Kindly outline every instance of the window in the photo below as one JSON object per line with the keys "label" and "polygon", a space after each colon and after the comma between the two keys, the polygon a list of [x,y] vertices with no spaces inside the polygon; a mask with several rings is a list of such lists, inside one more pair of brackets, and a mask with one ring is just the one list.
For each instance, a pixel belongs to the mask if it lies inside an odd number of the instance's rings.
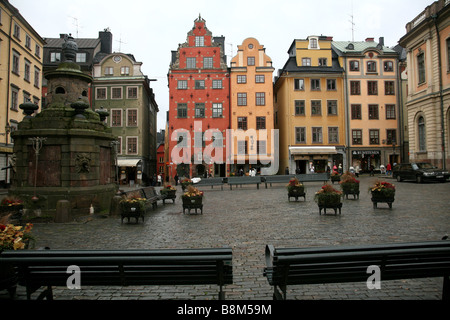
{"label": "window", "polygon": [[237,83],[239,84],[246,83],[246,75],[238,75],[237,78]]}
{"label": "window", "polygon": [[120,109],[112,109],[111,112],[111,126],[114,127],[121,127],[122,125],[122,110]]}
{"label": "window", "polygon": [[194,58],[188,58],[190,57],[186,58],[186,68],[189,69],[195,69],[196,67],[196,60],[195,56]]}
{"label": "window", "polygon": [[446,40],[447,52],[447,70],[450,71],[450,38]]}
{"label": "window", "polygon": [[27,34],[26,33],[25,40],[25,46],[26,48],[31,49],[31,37]]}
{"label": "window", "polygon": [[195,89],[205,89],[205,80],[195,80]]}
{"label": "window", "polygon": [[350,66],[350,71],[359,71],[360,67],[359,66],[359,61],[355,60],[353,60],[349,62]]}
{"label": "window", "polygon": [[76,62],[81,63],[87,62],[86,61],[86,53],[76,53]]}
{"label": "window", "polygon": [[137,109],[127,109],[127,126],[129,126],[133,127],[137,126]]}
{"label": "window", "polygon": [[250,66],[254,66],[255,64],[255,57],[254,57],[250,56],[252,57],[247,57],[247,65]]}
{"label": "window", "polygon": [[385,61],[384,64],[384,71],[388,72],[392,72],[393,70],[393,62],[391,61]]}
{"label": "window", "polygon": [[359,104],[352,104],[351,107],[351,118],[352,120],[357,119],[362,119],[361,110],[361,105]]}
{"label": "window", "polygon": [[246,141],[240,141],[236,142],[238,143],[238,155],[245,155],[247,154],[248,146],[248,142]]}
{"label": "window", "polygon": [[61,60],[61,53],[59,52],[51,52],[50,55],[50,62],[60,62]]}
{"label": "window", "polygon": [[304,90],[304,79],[294,79],[294,89],[297,90]]}
{"label": "window", "polygon": [[336,79],[327,79],[327,90],[330,91],[335,91],[336,89]]}
{"label": "window", "polygon": [[295,143],[298,144],[302,144],[306,143],[306,128],[304,127],[295,127]]}
{"label": "window", "polygon": [[177,147],[187,147],[188,145],[188,133],[186,132],[177,132]]}
{"label": "window", "polygon": [[35,55],[38,57],[42,56],[41,55],[41,47],[37,44],[36,43],[35,50]]}
{"label": "window", "polygon": [[425,82],[426,81],[425,70],[425,64],[424,53],[420,53],[417,57],[418,68],[419,80],[419,84],[421,84]]}
{"label": "window", "polygon": [[186,80],[178,80],[177,83],[177,89],[182,89],[184,90],[188,88],[188,81]]}
{"label": "window", "polygon": [[138,88],[136,87],[127,87],[127,98],[130,99],[137,99],[138,97]]}
{"label": "window", "polygon": [[350,94],[353,95],[359,95],[361,94],[360,85],[360,81],[350,81]]}
{"label": "window", "polygon": [[267,141],[263,140],[258,140],[257,143],[257,154],[260,155],[266,155],[267,153]]}
{"label": "window", "polygon": [[105,67],[104,72],[105,72],[105,76],[109,75],[113,75],[114,73],[113,67]]}
{"label": "window", "polygon": [[312,127],[312,143],[322,143],[322,127]]}
{"label": "window", "polygon": [[321,101],[319,100],[312,100],[311,103],[311,115],[321,115]]}
{"label": "window", "polygon": [[395,105],[389,104],[385,106],[386,110],[386,119],[396,119],[396,116]]}
{"label": "window", "polygon": [[213,103],[212,112],[212,117],[215,118],[221,118],[223,114],[223,108],[222,103]]}
{"label": "window", "polygon": [[213,67],[213,58],[211,57],[204,57],[203,60],[203,68],[206,69],[212,69]]}
{"label": "window", "polygon": [[137,137],[127,137],[127,154],[137,154]]}
{"label": "window", "polygon": [[34,70],[34,86],[37,88],[39,88],[40,85],[41,73],[39,68],[35,67]]}
{"label": "window", "polygon": [[107,99],[106,92],[106,88],[104,87],[100,87],[102,88],[96,88],[96,100],[102,100]]}
{"label": "window", "polygon": [[392,144],[396,143],[396,129],[387,129],[386,131],[387,135],[387,139],[386,142],[388,145],[392,145]]}
{"label": "window", "polygon": [[177,106],[177,118],[187,118],[187,104],[185,103],[179,103]]}
{"label": "window", "polygon": [[265,75],[255,75],[255,83],[265,83]]}
{"label": "window", "polygon": [[378,82],[376,81],[369,81],[367,82],[368,90],[368,95],[378,95],[378,85],[377,87]]}
{"label": "window", "polygon": [[259,130],[266,129],[266,117],[256,117],[256,129]]}
{"label": "window", "polygon": [[305,114],[305,101],[303,100],[296,100],[294,101],[295,107],[295,111],[294,111],[296,116],[300,116],[300,115],[304,116]]}
{"label": "window", "polygon": [[319,58],[318,61],[318,65],[321,66],[327,66],[327,58]]}
{"label": "window", "polygon": [[204,45],[204,37],[202,36],[196,36],[195,39],[195,46],[198,47],[203,47]]}
{"label": "window", "polygon": [[422,152],[426,151],[426,134],[424,118],[421,115],[418,120],[418,143],[419,149],[418,151]]}
{"label": "window", "polygon": [[13,110],[18,111],[18,102],[19,90],[14,87],[12,87],[11,90],[11,100],[10,109]]}
{"label": "window", "polygon": [[362,145],[362,130],[360,129],[355,129],[353,130],[352,131],[352,144],[355,145]]}
{"label": "window", "polygon": [[379,130],[377,129],[370,129],[369,132],[369,144],[374,145],[374,144],[377,145],[379,144]]}
{"label": "window", "polygon": [[339,142],[339,132],[338,127],[329,127],[328,130],[328,142],[331,144],[338,144]]}
{"label": "window", "polygon": [[328,115],[337,115],[338,113],[337,104],[337,100],[328,100],[327,103],[327,111]]}
{"label": "window", "polygon": [[302,58],[302,66],[311,66],[311,58]]}
{"label": "window", "polygon": [[19,71],[20,71],[19,67],[20,55],[14,51],[13,54],[12,68],[12,72],[18,75],[19,75]]}
{"label": "window", "polygon": [[311,79],[311,90],[318,91],[322,90],[320,88],[320,79]]}
{"label": "window", "polygon": [[265,104],[265,92],[257,92],[255,93],[256,105],[259,106],[264,106]]}
{"label": "window", "polygon": [[203,103],[196,103],[195,106],[195,118],[204,118],[205,116],[205,104]]}
{"label": "window", "polygon": [[222,81],[223,80],[212,80],[212,88],[215,89],[221,89],[223,88]]}
{"label": "window", "polygon": [[318,43],[317,38],[313,38],[309,39],[309,48],[312,49],[317,49],[318,47]]}
{"label": "window", "polygon": [[395,95],[395,85],[394,81],[385,81],[385,95]]}
{"label": "window", "polygon": [[110,89],[112,90],[111,100],[112,99],[122,99],[122,88],[120,87],[114,87]]}
{"label": "window", "polygon": [[25,81],[30,82],[31,74],[30,76],[31,70],[31,63],[27,60],[25,58],[24,71],[24,79]]}
{"label": "window", "polygon": [[18,24],[14,23],[13,36],[18,39],[20,40],[20,26]]}
{"label": "window", "polygon": [[238,106],[246,106],[247,104],[247,94],[245,93],[239,93],[237,94],[238,102]]}
{"label": "window", "polygon": [[126,75],[126,76],[130,74],[130,68],[127,66],[122,66],[120,70],[121,70],[121,75]]}
{"label": "window", "polygon": [[379,119],[378,109],[378,105],[372,104],[371,104],[368,106],[369,110],[369,119]]}
{"label": "window", "polygon": [[237,120],[237,125],[238,123],[237,127],[238,129],[247,130],[247,117],[238,117]]}
{"label": "window", "polygon": [[367,72],[377,72],[377,63],[374,61],[368,61],[367,64]]}

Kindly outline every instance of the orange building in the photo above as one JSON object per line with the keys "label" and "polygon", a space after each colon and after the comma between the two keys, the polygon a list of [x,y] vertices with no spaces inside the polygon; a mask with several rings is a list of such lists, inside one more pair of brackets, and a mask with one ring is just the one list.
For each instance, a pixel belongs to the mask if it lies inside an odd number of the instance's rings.
{"label": "orange building", "polygon": [[231,159],[230,173],[236,173],[242,170],[246,173],[253,169],[260,173],[262,168],[272,167],[274,159],[275,147],[272,141],[272,136],[274,125],[273,86],[272,79],[273,71],[272,60],[265,52],[265,48],[254,38],[247,38],[239,45],[237,54],[231,61],[230,85],[231,95],[230,99],[231,107],[231,119],[232,145],[228,140]]}

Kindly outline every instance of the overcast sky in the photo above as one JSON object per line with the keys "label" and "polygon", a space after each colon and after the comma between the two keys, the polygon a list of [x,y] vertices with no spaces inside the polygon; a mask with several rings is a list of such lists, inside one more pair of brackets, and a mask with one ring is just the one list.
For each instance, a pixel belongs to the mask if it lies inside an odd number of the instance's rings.
{"label": "overcast sky", "polygon": [[272,59],[276,74],[278,69],[282,68],[288,57],[287,50],[294,39],[305,39],[311,35],[321,35],[332,36],[335,41],[363,41],[370,36],[376,39],[384,37],[386,46],[392,47],[398,44],[398,40],[405,34],[405,25],[434,1],[430,0],[325,0],[318,1],[302,0],[229,0],[225,1],[207,0],[184,1],[180,0],[130,0],[126,1],[110,0],[9,0],[43,38],[58,38],[60,33],[70,33],[76,38],[98,38],[98,32],[110,27],[113,36],[113,51],[133,54],[136,60],[142,62],[142,71],[151,79],[158,79],[151,83],[160,111],[158,117],[158,131],[164,128],[169,102],[167,76],[172,50],[178,49],[178,44],[186,41],[187,32],[193,27],[194,21],[200,14],[206,21],[206,26],[214,36],[225,36],[226,47],[225,51],[229,60],[237,53],[237,48],[247,37],[254,37],[266,48],[266,52]]}

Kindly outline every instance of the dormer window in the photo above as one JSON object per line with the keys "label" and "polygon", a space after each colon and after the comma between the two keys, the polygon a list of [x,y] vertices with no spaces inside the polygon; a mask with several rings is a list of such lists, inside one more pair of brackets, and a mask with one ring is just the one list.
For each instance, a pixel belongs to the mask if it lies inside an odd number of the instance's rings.
{"label": "dormer window", "polygon": [[308,49],[320,49],[318,43],[318,38],[314,38],[316,37],[313,38],[309,38],[309,45]]}
{"label": "dormer window", "polygon": [[204,45],[204,37],[202,36],[196,36],[195,39],[195,46],[198,47],[203,47]]}

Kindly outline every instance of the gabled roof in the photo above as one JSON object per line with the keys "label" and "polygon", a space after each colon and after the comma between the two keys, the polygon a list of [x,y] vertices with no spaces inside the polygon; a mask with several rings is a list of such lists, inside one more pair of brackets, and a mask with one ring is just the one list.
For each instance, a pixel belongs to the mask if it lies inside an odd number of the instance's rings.
{"label": "gabled roof", "polygon": [[361,54],[366,51],[371,49],[379,51],[386,54],[395,54],[396,51],[386,46],[380,44],[374,41],[333,41],[332,46],[339,51],[344,54]]}

